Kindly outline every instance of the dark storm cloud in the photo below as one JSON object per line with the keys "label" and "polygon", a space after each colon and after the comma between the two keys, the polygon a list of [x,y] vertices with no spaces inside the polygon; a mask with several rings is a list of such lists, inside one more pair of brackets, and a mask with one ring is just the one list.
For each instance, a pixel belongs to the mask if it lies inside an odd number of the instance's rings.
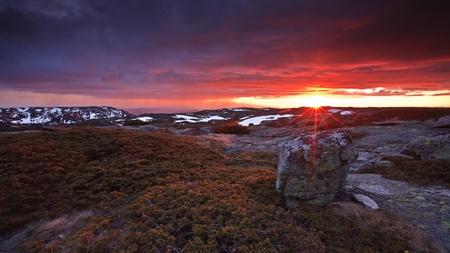
{"label": "dark storm cloud", "polygon": [[[258,96],[290,95],[303,92],[310,86],[329,88],[368,88],[385,87],[389,90],[429,91],[450,89],[448,78],[450,62],[450,1],[357,1],[353,0],[325,1],[160,1],[53,0],[31,1],[11,0],[0,3],[0,90],[18,90],[117,97],[124,96],[148,98],[159,98],[177,93],[209,97]],[[382,95],[399,95],[400,93],[387,92]]]}

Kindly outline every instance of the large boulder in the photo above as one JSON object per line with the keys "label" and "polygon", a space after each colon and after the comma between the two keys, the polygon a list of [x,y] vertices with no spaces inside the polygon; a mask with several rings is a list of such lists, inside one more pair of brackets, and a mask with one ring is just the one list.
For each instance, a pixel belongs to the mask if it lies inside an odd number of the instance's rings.
{"label": "large boulder", "polygon": [[333,132],[325,131],[314,134],[303,134],[292,140],[286,141],[280,144],[279,162],[277,174],[276,189],[284,195],[287,206],[297,206],[302,202],[312,203],[321,206],[326,206],[333,200],[336,194],[344,188],[351,162],[355,161],[358,155],[358,151],[352,137],[352,132],[345,130],[341,130]]}
{"label": "large boulder", "polygon": [[450,134],[443,135],[427,138],[419,138],[412,141],[406,145],[404,149],[401,153],[412,157],[416,159],[429,160],[450,159]]}
{"label": "large boulder", "polygon": [[442,117],[438,119],[438,121],[432,126],[435,128],[450,128],[450,115],[449,115]]}

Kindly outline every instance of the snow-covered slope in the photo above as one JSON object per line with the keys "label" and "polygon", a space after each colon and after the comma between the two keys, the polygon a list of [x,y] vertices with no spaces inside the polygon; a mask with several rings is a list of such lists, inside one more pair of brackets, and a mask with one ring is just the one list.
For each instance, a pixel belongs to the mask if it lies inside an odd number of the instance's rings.
{"label": "snow-covered slope", "polygon": [[97,119],[120,118],[125,118],[133,116],[125,111],[110,107],[102,106],[104,107],[36,107],[14,108],[0,108],[0,122],[4,123],[23,124],[69,124],[83,122],[88,120]]}

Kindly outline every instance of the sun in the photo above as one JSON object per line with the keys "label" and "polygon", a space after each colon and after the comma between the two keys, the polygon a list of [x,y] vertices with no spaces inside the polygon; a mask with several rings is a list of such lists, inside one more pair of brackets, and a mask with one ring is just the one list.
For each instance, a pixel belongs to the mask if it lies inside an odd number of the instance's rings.
{"label": "sun", "polygon": [[316,109],[318,109],[323,106],[327,104],[327,100],[325,97],[317,96],[309,96],[307,97],[301,98],[301,101],[302,105]]}

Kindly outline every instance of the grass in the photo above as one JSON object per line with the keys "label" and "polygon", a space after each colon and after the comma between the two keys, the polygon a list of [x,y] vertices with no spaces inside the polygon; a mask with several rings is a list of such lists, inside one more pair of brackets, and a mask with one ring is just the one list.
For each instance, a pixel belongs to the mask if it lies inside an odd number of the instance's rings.
{"label": "grass", "polygon": [[393,162],[394,166],[390,168],[384,167],[378,167],[372,170],[364,171],[364,173],[373,173],[380,174],[384,177],[389,179],[405,181],[417,185],[441,185],[450,188],[450,161],[446,160],[416,160],[403,157],[386,157],[382,159]]}
{"label": "grass", "polygon": [[0,216],[0,232],[9,236],[3,246],[14,252],[405,252],[443,252],[438,246],[424,237],[422,231],[410,224],[398,223],[398,218],[390,214],[378,211],[371,211],[352,204],[336,203],[326,208],[305,205],[295,209],[285,209],[283,197],[275,191],[276,169],[276,154],[264,152],[244,153],[227,156],[219,150],[197,144],[190,138],[160,134],[152,134],[130,131],[77,128],[65,131],[0,135]]}

